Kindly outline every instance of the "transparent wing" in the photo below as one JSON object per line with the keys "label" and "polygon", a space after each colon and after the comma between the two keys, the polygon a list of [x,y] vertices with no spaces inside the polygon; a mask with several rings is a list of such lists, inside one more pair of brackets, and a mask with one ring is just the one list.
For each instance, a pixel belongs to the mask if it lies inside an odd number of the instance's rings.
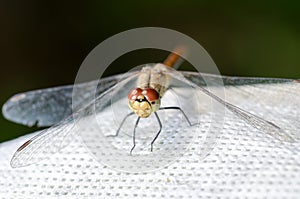
{"label": "transparent wing", "polygon": [[[86,103],[86,99],[89,99],[93,94],[92,85],[98,82],[92,81],[81,84],[62,86],[51,88],[43,89],[17,94],[12,97],[6,102],[2,108],[3,115],[7,119],[14,122],[29,126],[36,125],[40,127],[49,126],[57,123],[72,113],[72,94],[74,86],[82,91],[82,97],[77,100],[74,105],[75,110],[79,110]],[[291,82],[294,80],[286,79],[258,78],[251,78],[231,77],[221,76],[222,79],[225,85],[231,85],[235,86],[240,85],[245,85],[267,83],[278,83]],[[132,73],[125,73],[127,74],[117,75],[105,78],[99,80],[96,93],[96,97],[103,92],[117,83],[122,77],[126,77],[132,75]],[[183,71],[184,76],[189,80],[199,85],[205,86],[206,84],[202,77],[208,78],[212,81],[221,77],[214,75],[201,73]]]}
{"label": "transparent wing", "polygon": [[20,146],[14,154],[11,160],[11,165],[13,168],[26,166],[40,161],[44,159],[57,152],[71,142],[72,137],[74,140],[74,132],[73,130],[75,125],[73,115],[71,115],[57,124],[47,129],[41,131],[40,133],[24,143],[24,144]]}
{"label": "transparent wing", "polygon": [[[116,84],[112,87],[103,92],[94,100],[90,102],[84,102],[85,106],[74,113],[70,115],[61,121],[57,124],[49,128],[42,131],[37,135],[20,146],[18,150],[14,154],[11,161],[11,167],[21,167],[29,165],[40,161],[48,157],[62,149],[72,141],[76,135],[76,131],[80,131],[79,124],[83,122],[87,117],[91,117],[96,113],[109,106],[111,102],[110,97],[111,93],[113,93],[115,89],[122,81],[127,81],[136,78],[137,74],[131,73],[130,74],[123,76],[124,78],[130,75],[132,76],[125,79]],[[101,107],[101,110],[95,110],[95,104],[97,107]]]}
{"label": "transparent wing", "polygon": [[[247,78],[223,77],[207,74],[201,74],[197,73],[172,71],[169,75],[173,78],[184,82],[192,87],[196,87],[204,93],[218,102],[249,124],[260,130],[273,136],[280,140],[292,142],[294,138],[281,128],[290,122],[300,127],[298,120],[299,116],[293,115],[293,111],[300,106],[299,84],[293,80],[265,78]],[[12,167],[19,167],[29,165],[45,158],[65,147],[74,137],[75,127],[79,123],[83,123],[87,126],[81,125],[84,128],[94,128],[95,124],[91,122],[89,116],[93,116],[94,113],[98,113],[110,105],[115,112],[104,120],[102,116],[99,119],[101,128],[106,128],[111,129],[118,126],[110,123],[116,120],[114,117],[121,119],[120,115],[126,115],[127,106],[125,101],[122,109],[118,100],[128,92],[122,85],[117,84],[111,88],[107,90],[100,95],[93,102],[89,102],[82,101],[85,107],[80,109],[74,114],[70,116],[48,129],[46,129],[39,134],[23,144],[16,152],[11,161]],[[214,94],[207,86],[205,80],[210,79],[214,82],[221,78],[225,85],[225,93],[235,93],[231,96],[238,96],[240,97],[230,99],[226,98],[226,101]],[[282,93],[289,103],[278,103],[275,111],[268,109],[272,103],[264,99],[264,95],[272,96],[279,101],[286,99],[278,98],[278,93]],[[241,103],[249,100],[255,100],[259,110],[264,111],[251,113],[244,110],[251,110],[247,104],[249,103]],[[92,135],[90,139],[95,142],[94,136],[100,136],[99,129],[89,130]],[[132,77],[122,81],[130,81],[134,82],[138,74],[128,73],[127,75]],[[282,113],[281,108],[287,109],[290,110],[290,115]],[[289,89],[282,90],[281,85],[290,85]],[[121,90],[121,93],[114,94],[113,101],[111,97],[116,90]],[[99,147],[99,142],[101,139],[96,139],[95,146]],[[107,148],[106,144],[102,141],[103,147]],[[247,100],[239,101],[242,97]],[[132,84],[127,84],[128,89]],[[273,89],[269,85],[275,85]],[[71,109],[71,104],[68,108]],[[84,123],[85,119],[88,122]],[[264,85],[268,85],[266,88]]]}
{"label": "transparent wing", "polygon": [[220,80],[222,80],[223,84],[226,86],[237,86],[248,85],[267,84],[271,84],[292,83],[299,83],[300,81],[298,80],[291,79],[277,78],[268,78],[248,77],[241,77],[227,76],[223,76],[211,74],[195,72],[185,71],[180,71],[184,76],[185,78],[199,86],[204,86],[208,85],[206,81],[212,82],[216,82]]}
{"label": "transparent wing", "polygon": [[[5,118],[11,121],[25,125],[30,126],[36,125],[40,127],[46,126],[50,126],[57,123],[66,117],[72,114],[72,97],[73,87],[75,87],[83,93],[74,103],[75,110],[78,110],[86,104],[86,99],[90,99],[94,94],[92,85],[97,84],[97,81],[93,81],[74,85],[69,85],[26,92],[17,94],[12,97],[6,102],[2,108],[2,111]],[[127,74],[117,75],[105,78],[99,80],[96,93],[96,96],[98,96],[105,91],[110,88],[118,82],[122,78],[127,78],[125,77],[133,74],[129,73],[125,73]]]}
{"label": "transparent wing", "polygon": [[[184,72],[180,73],[177,71],[173,70],[167,73],[173,78],[178,79],[187,83],[194,87],[199,89],[204,93],[225,107],[238,117],[244,120],[244,121],[257,129],[274,137],[281,141],[294,142],[295,139],[288,130],[286,131],[276,123],[272,122],[275,120],[284,125],[291,125],[281,121],[288,121],[291,123],[296,122],[296,128],[299,123],[297,116],[290,117],[289,113],[284,115],[280,108],[291,109],[299,107],[299,103],[300,85],[297,80],[264,78],[249,78],[229,77],[206,74]],[[219,85],[212,83],[209,88],[205,85],[207,81],[216,82],[216,80],[222,80],[224,83],[224,90],[226,97],[229,92],[233,98],[226,98],[226,101],[222,99],[208,89],[218,89]],[[254,104],[259,112],[251,112],[245,111],[253,108],[246,105],[248,100],[248,104]],[[288,84],[290,89],[281,90],[281,86]],[[274,101],[265,101],[265,95],[269,95],[268,98]],[[285,106],[283,107],[273,107],[277,104],[273,102],[277,100],[281,103],[277,103],[278,106]],[[271,121],[265,119],[265,116],[272,119]],[[245,107],[246,110],[237,106]],[[283,104],[282,100],[287,100]]]}

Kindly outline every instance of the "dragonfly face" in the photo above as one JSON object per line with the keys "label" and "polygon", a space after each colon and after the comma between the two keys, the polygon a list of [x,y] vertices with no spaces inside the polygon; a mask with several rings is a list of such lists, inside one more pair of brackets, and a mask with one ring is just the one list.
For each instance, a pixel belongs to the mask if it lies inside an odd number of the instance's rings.
{"label": "dragonfly face", "polygon": [[142,118],[146,118],[150,116],[152,112],[154,112],[158,110],[160,106],[160,98],[159,94],[155,89],[151,88],[147,88],[143,89],[139,88],[134,88],[134,89],[130,91],[128,95],[129,105],[130,109],[134,111],[138,116]]}

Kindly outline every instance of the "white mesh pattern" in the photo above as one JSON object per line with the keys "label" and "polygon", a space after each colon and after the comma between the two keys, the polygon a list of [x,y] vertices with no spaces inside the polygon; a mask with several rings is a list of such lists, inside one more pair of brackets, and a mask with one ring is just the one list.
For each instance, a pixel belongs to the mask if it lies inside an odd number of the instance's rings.
{"label": "white mesh pattern", "polygon": [[[0,198],[7,199],[14,198],[242,198],[300,198],[300,155],[299,151],[300,147],[299,140],[295,143],[283,143],[255,129],[235,116],[228,112],[224,126],[213,150],[204,160],[199,157],[202,139],[201,135],[194,140],[186,154],[167,167],[153,172],[139,174],[119,172],[102,165],[93,159],[78,138],[60,152],[34,165],[26,167],[14,169],[10,167],[9,163],[14,151],[25,141],[35,134],[29,135],[0,145]],[[289,124],[288,122],[267,114],[267,109],[260,111],[261,107],[256,104],[246,103],[241,100],[239,105],[248,110],[259,112],[282,124]],[[294,113],[292,114],[299,115],[300,110],[281,109],[281,115]],[[279,107],[284,101],[268,99],[270,104]],[[204,113],[201,122],[206,123],[209,119]],[[299,127],[299,123],[291,124],[294,128]],[[201,125],[200,131],[205,129],[206,125]]]}

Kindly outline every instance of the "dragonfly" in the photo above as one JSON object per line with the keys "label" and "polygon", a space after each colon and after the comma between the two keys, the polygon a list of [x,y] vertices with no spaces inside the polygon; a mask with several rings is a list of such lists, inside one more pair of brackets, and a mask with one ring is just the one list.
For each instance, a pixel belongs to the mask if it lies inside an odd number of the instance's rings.
{"label": "dragonfly", "polygon": [[162,128],[162,123],[157,113],[158,110],[179,110],[183,115],[187,121],[190,126],[192,126],[192,124],[187,116],[183,110],[178,106],[160,107],[161,103],[160,101],[168,87],[168,78],[167,71],[176,64],[181,61],[179,55],[180,53],[178,48],[176,52],[170,54],[163,64],[157,64],[152,67],[144,67],[141,71],[137,80],[137,87],[132,89],[128,94],[128,102],[129,108],[133,111],[125,116],[120,125],[115,135],[113,136],[118,136],[121,128],[127,118],[135,113],[138,116],[134,127],[133,134],[133,146],[130,151],[130,155],[131,154],[136,145],[135,139],[136,129],[138,125],[141,118],[147,118],[153,113],[154,113],[159,125],[159,129],[151,143],[151,153],[153,150],[153,145],[156,140],[161,132]]}
{"label": "dragonfly", "polygon": [[[125,116],[115,134],[114,137],[118,136],[121,129],[127,118],[135,114],[137,118],[132,134],[133,144],[130,155],[135,147],[135,132],[141,118],[148,118],[153,112],[159,124],[159,129],[151,143],[151,152],[153,149],[153,145],[155,141],[160,134],[162,129],[162,123],[157,113],[159,110],[178,110],[182,114],[189,125],[192,125],[184,110],[177,106],[161,107],[160,101],[170,86],[168,83],[173,79],[183,82],[193,88],[196,88],[211,99],[227,109],[247,124],[283,142],[296,142],[295,138],[279,126],[271,121],[265,119],[230,103],[213,93],[209,91],[203,77],[211,80],[220,79],[223,81],[225,88],[230,87],[239,88],[244,85],[259,89],[259,85],[278,85],[287,84],[292,85],[296,88],[296,92],[290,92],[290,97],[299,96],[300,92],[299,84],[299,80],[292,79],[270,78],[234,77],[187,71],[178,71],[172,68],[180,59],[180,53],[174,52],[161,64],[155,64],[151,67],[147,66],[140,71],[135,71],[112,76],[89,82],[43,89],[21,93],[13,96],[4,104],[2,111],[5,118],[14,122],[29,126],[48,127],[32,138],[27,141],[17,149],[12,158],[11,163],[11,167],[20,167],[29,165],[41,160],[34,157],[38,155],[42,157],[46,158],[50,151],[53,153],[57,152],[66,146],[70,141],[64,138],[68,137],[71,131],[72,124],[77,122],[87,115],[91,115],[90,108],[92,103],[86,101],[95,95],[95,102],[101,104],[103,97],[113,92],[116,87],[123,81],[134,80],[136,87],[131,88],[128,92],[128,103],[129,107],[132,111]],[[78,100],[72,102],[72,94],[74,89],[80,89],[83,94]],[[253,93],[245,91],[240,91],[248,97],[253,95]],[[93,84],[97,84],[96,94],[92,88]]]}

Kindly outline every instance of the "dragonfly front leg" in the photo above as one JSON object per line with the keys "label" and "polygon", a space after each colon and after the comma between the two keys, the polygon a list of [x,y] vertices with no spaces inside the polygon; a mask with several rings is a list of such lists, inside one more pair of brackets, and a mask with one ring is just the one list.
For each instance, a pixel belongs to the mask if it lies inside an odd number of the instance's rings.
{"label": "dragonfly front leg", "polygon": [[134,114],[134,112],[130,112],[132,113],[127,114],[123,119],[120,125],[119,124],[119,128],[117,130],[115,135],[110,135],[107,137],[117,137],[119,133],[121,128],[125,122],[128,117]]}
{"label": "dragonfly front leg", "polygon": [[155,141],[159,135],[162,129],[162,124],[158,115],[155,111],[154,113],[158,121],[160,129],[159,130],[155,137],[151,143],[151,153],[153,150],[153,145]]}
{"label": "dragonfly front leg", "polygon": [[179,107],[162,107],[158,109],[161,110],[171,110],[169,109],[173,110],[171,109],[175,110],[173,109],[177,110],[180,110],[183,115],[191,127],[192,125],[190,121],[184,111]]}
{"label": "dragonfly front leg", "polygon": [[136,129],[138,125],[140,118],[139,116],[134,127],[133,136],[133,146],[130,151],[130,155],[132,155],[132,152],[136,145],[135,141],[135,137]]}

